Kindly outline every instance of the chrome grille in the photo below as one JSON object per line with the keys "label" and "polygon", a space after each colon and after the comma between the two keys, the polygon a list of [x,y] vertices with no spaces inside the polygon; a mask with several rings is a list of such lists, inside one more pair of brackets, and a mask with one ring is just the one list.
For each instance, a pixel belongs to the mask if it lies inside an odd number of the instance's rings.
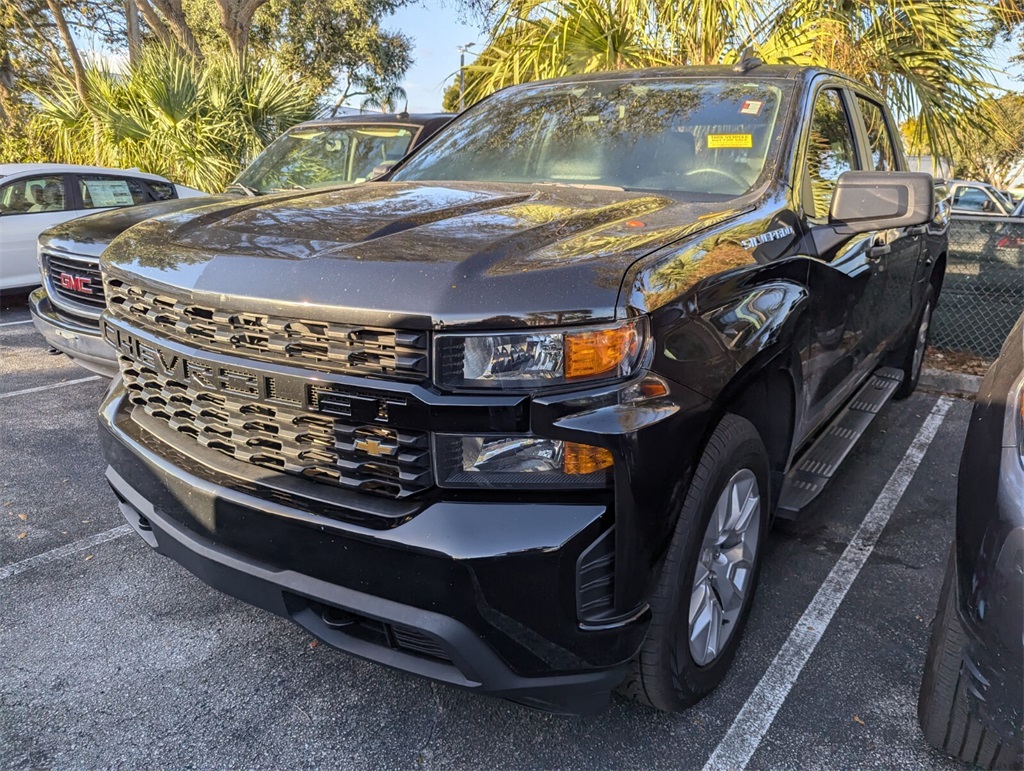
{"label": "chrome grille", "polygon": [[338,323],[284,318],[261,313],[238,312],[200,305],[132,286],[118,279],[108,278],[106,283],[107,305],[112,314],[170,339],[181,341],[203,350],[225,352],[255,360],[291,364],[318,370],[412,381],[424,380],[428,372],[428,342],[426,332],[394,330],[347,325]]}
{"label": "chrome grille", "polygon": [[[58,299],[80,306],[84,306],[94,313],[100,313],[105,307],[104,288],[98,263],[96,259],[43,252],[42,257],[45,272],[49,282],[48,291]],[[85,284],[81,283],[82,279],[87,280]]]}
{"label": "chrome grille", "polygon": [[224,392],[204,391],[160,373],[127,355],[119,356],[120,368],[130,402],[178,433],[191,437],[200,445],[242,461],[338,487],[393,498],[404,498],[429,488],[432,481],[427,433],[351,422],[293,408],[254,402]]}

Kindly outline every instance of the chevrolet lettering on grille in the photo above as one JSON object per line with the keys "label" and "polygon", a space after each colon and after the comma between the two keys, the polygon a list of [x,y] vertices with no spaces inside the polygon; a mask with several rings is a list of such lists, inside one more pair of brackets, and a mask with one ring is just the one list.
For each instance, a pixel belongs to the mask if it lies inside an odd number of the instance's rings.
{"label": "chevrolet lettering on grille", "polygon": [[[392,425],[408,416],[403,411],[412,407],[404,396],[348,388],[318,379],[312,380],[297,375],[261,372],[232,363],[226,364],[177,351],[119,326],[104,318],[102,325],[104,338],[117,352],[163,377],[200,391],[223,392],[250,399],[302,408],[306,410],[383,425]],[[391,457],[399,451],[386,443],[379,443],[365,450],[376,457]]]}

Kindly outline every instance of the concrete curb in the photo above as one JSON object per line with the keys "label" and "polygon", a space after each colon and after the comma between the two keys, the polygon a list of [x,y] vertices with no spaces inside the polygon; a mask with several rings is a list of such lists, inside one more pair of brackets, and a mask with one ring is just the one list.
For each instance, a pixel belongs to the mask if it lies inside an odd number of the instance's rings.
{"label": "concrete curb", "polygon": [[954,394],[978,394],[983,377],[979,376],[936,369],[922,369],[919,379],[919,386],[928,390]]}

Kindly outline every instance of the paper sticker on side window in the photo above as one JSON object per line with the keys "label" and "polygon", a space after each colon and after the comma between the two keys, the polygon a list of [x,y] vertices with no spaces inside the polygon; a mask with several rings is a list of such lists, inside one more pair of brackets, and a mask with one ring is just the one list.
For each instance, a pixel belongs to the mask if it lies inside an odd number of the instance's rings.
{"label": "paper sticker on side window", "polygon": [[134,203],[131,192],[125,180],[107,179],[85,180],[85,185],[91,198],[93,208],[129,206]]}
{"label": "paper sticker on side window", "polygon": [[709,149],[729,149],[752,148],[753,144],[751,134],[709,134],[707,137],[707,145]]}

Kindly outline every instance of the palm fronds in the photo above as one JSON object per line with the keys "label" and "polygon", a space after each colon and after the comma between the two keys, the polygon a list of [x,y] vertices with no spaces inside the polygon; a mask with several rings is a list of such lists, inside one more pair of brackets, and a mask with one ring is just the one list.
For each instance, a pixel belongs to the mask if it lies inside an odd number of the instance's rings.
{"label": "palm fronds", "polygon": [[134,68],[120,75],[98,65],[88,65],[85,80],[87,100],[80,100],[70,76],[57,75],[47,89],[36,94],[41,110],[41,120],[52,129],[61,161],[120,167],[137,167],[210,192],[223,189],[247,160],[252,158],[283,130],[313,115],[314,97],[303,84],[272,61],[240,63],[227,55],[199,62],[178,52],[152,45]]}

